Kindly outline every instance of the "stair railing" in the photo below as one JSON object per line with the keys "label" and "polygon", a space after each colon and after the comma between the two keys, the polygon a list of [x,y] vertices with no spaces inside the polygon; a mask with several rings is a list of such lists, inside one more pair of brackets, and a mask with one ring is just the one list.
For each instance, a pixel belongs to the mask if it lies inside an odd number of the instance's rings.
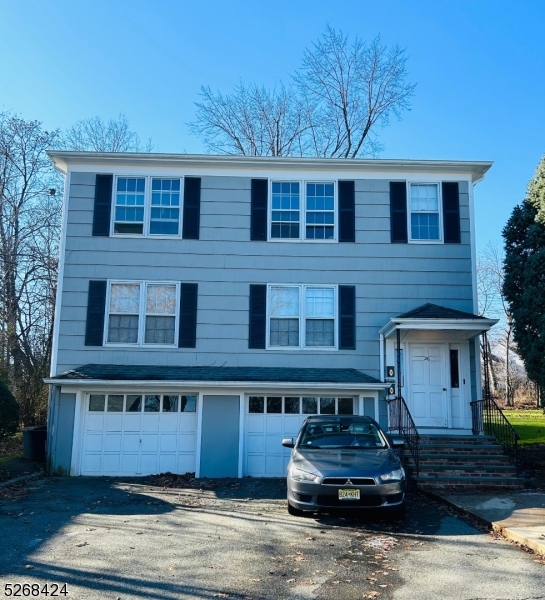
{"label": "stair railing", "polygon": [[419,474],[419,450],[420,438],[413,419],[403,397],[399,396],[388,400],[389,418],[389,433],[396,432],[402,436],[409,449],[415,465],[417,477]]}
{"label": "stair railing", "polygon": [[482,434],[493,435],[503,447],[505,453],[510,456],[519,475],[519,460],[518,441],[520,437],[506,417],[502,410],[491,397],[483,399],[471,402],[472,424],[473,434],[477,435]]}

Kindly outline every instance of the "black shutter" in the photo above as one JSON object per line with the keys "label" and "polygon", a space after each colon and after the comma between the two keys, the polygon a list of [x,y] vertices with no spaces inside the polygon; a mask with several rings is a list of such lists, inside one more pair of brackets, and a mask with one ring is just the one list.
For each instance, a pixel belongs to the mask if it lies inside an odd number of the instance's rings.
{"label": "black shutter", "polygon": [[85,339],[85,346],[103,346],[106,294],[107,282],[103,280],[91,280],[89,283],[87,313]]}
{"label": "black shutter", "polygon": [[339,348],[347,350],[356,350],[355,327],[355,314],[356,310],[355,303],[355,286],[339,286]]}
{"label": "black shutter", "polygon": [[407,234],[407,191],[405,182],[390,182],[390,207],[391,229],[391,243],[407,243],[408,239]]}
{"label": "black shutter", "polygon": [[180,318],[178,348],[196,348],[197,306],[198,290],[198,284],[194,283],[182,283],[180,297]]}
{"label": "black shutter", "polygon": [[355,181],[338,181],[339,203],[339,242],[355,242]]}
{"label": "black shutter", "polygon": [[460,218],[459,193],[459,187],[458,182],[443,182],[442,186],[443,208],[443,217],[444,239],[444,243],[461,243]]}
{"label": "black shutter", "polygon": [[267,241],[267,216],[268,194],[268,179],[251,179],[251,228],[250,239],[254,241]]}
{"label": "black shutter", "polygon": [[254,349],[264,349],[266,346],[266,305],[267,285],[250,285],[249,312],[249,348]]}
{"label": "black shutter", "polygon": [[96,174],[95,190],[92,236],[110,236],[110,226],[112,193],[113,175]]}
{"label": "black shutter", "polygon": [[200,207],[201,185],[201,178],[193,177],[185,177],[184,180],[183,218],[183,228],[182,237],[185,239],[199,239],[200,221]]}

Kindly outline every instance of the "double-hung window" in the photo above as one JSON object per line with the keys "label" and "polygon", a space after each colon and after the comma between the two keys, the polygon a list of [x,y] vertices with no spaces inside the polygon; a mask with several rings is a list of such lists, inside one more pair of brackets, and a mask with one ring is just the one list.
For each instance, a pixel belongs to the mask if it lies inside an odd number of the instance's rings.
{"label": "double-hung window", "polygon": [[135,177],[117,177],[115,188],[113,230],[113,234],[129,234],[178,236],[180,232],[181,178]]}
{"label": "double-hung window", "polygon": [[271,181],[271,192],[270,239],[336,240],[336,205],[335,184],[331,182],[317,182]]}
{"label": "double-hung window", "polygon": [[410,184],[410,239],[421,241],[441,241],[440,216],[440,209],[439,188],[438,184],[419,184]]}
{"label": "double-hung window", "polygon": [[108,311],[106,341],[111,344],[146,346],[174,346],[177,317],[177,308],[179,304],[179,285],[175,283],[151,282],[110,282],[109,286]]}
{"label": "double-hung window", "polygon": [[268,295],[268,348],[336,348],[336,322],[337,316],[336,305],[337,290],[335,286],[310,286],[270,285]]}

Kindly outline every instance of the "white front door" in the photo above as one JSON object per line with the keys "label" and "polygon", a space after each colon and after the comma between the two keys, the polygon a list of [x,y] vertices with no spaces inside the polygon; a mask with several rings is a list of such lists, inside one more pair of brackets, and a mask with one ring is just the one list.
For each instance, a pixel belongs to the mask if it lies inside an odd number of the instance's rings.
{"label": "white front door", "polygon": [[417,427],[448,427],[448,419],[446,361],[446,345],[434,343],[412,343],[410,347],[410,362],[408,406]]}

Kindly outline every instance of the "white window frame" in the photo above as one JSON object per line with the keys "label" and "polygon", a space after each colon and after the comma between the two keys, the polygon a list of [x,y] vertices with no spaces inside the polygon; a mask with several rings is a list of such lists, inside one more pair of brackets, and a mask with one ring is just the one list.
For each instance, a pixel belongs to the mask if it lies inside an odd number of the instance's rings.
{"label": "white window frame", "polygon": [[[301,179],[295,178],[291,179],[285,178],[277,178],[273,179],[269,179],[268,198],[267,241],[286,243],[287,242],[320,243],[338,243],[339,218],[338,201],[338,180],[334,179]],[[298,238],[275,238],[271,237],[272,216],[273,209],[272,204],[272,189],[273,183],[299,183],[300,189],[300,203],[299,214],[300,234]],[[334,235],[332,239],[318,239],[306,238],[306,226],[307,210],[306,206],[307,192],[307,184],[333,184],[334,192],[334,208],[333,212],[334,216]],[[323,212],[321,211],[309,211],[312,212]],[[322,211],[326,213],[331,211]]]}
{"label": "white window frame", "polygon": [[[407,182],[407,222],[408,242],[414,244],[443,244],[443,212],[442,189],[441,181],[420,181],[416,180]],[[412,213],[411,208],[411,186],[417,186],[419,185],[433,185],[437,187],[438,209],[438,219],[439,237],[436,239],[420,239],[412,237],[411,217]]]}
{"label": "white window frame", "polygon": [[[110,224],[110,236],[124,238],[138,238],[147,237],[155,239],[178,239],[182,238],[183,221],[184,185],[184,176],[128,174],[120,174],[114,176],[112,195],[112,204]],[[166,180],[173,180],[178,179],[180,182],[180,202],[178,207],[179,211],[179,227],[178,234],[154,234],[150,233],[151,216],[152,186],[152,179]],[[115,215],[117,192],[117,183],[119,179],[123,179],[127,178],[145,179],[144,198],[144,212],[143,233],[118,233],[114,231],[115,227]]]}
{"label": "white window frame", "polygon": [[[267,300],[266,323],[266,350],[285,351],[303,350],[312,351],[338,351],[338,327],[339,323],[338,304],[338,285],[324,284],[293,284],[275,283],[273,284],[267,284]],[[270,336],[271,308],[270,304],[271,288],[299,288],[299,345],[295,346],[274,346],[270,344]],[[306,289],[332,289],[334,292],[334,314],[333,318],[334,342],[333,346],[305,346],[306,332]]]}
{"label": "white window frame", "polygon": [[[129,280],[114,279],[107,282],[107,288],[104,325],[103,342],[104,346],[112,347],[157,349],[172,348],[178,348],[177,332],[179,331],[180,319],[180,283],[172,281]],[[161,344],[145,343],[146,302],[146,290],[148,284],[155,285],[164,285],[175,286],[176,292],[175,307],[174,344]],[[138,337],[136,343],[108,342],[111,289],[113,284],[138,284],[140,287],[138,322]]]}

